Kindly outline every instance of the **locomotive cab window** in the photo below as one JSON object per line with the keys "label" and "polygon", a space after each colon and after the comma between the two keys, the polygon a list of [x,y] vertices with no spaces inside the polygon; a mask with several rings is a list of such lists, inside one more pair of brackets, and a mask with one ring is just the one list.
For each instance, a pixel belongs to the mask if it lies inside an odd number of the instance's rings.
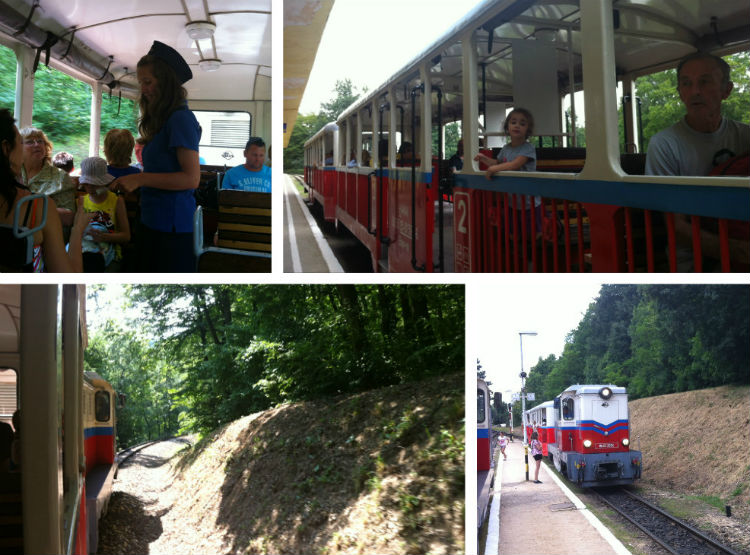
{"label": "locomotive cab window", "polygon": [[95,417],[98,422],[105,422],[109,421],[110,415],[110,396],[108,392],[104,391],[97,391],[95,395]]}
{"label": "locomotive cab window", "polygon": [[483,390],[479,389],[477,391],[477,423],[482,423],[485,419],[485,394]]}
{"label": "locomotive cab window", "polygon": [[562,416],[564,420],[574,420],[574,398],[567,398],[562,400]]}

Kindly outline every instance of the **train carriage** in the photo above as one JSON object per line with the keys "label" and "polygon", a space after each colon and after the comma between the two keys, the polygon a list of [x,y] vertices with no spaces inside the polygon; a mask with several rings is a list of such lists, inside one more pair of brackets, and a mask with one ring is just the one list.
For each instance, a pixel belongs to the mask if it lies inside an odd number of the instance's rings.
{"label": "train carriage", "polygon": [[[644,175],[645,160],[635,80],[639,77],[674,67],[682,57],[698,50],[722,56],[748,50],[750,40],[746,30],[750,19],[744,2],[696,3],[683,0],[669,3],[622,0],[566,3],[528,0],[501,2],[483,1],[452,29],[384,83],[347,108],[336,121],[338,132],[334,174],[337,183],[336,216],[371,252],[374,271],[539,272],[602,271],[606,272],[659,271],[702,271],[745,271],[749,266],[737,244],[750,241],[750,188],[746,177],[661,177]],[[488,180],[474,158],[480,151],[494,156],[503,142],[502,124],[509,109],[520,106],[530,108],[537,122],[533,139],[537,155],[537,172],[505,172]],[[464,169],[454,173],[448,168],[442,140],[446,123],[459,123],[464,141]],[[678,237],[676,223],[686,218],[693,232],[691,238]],[[618,140],[618,94],[622,101],[623,145]],[[578,144],[578,130],[585,121],[585,146]],[[362,151],[372,152],[372,167],[365,166]],[[352,151],[358,167],[346,167]],[[689,260],[678,259],[686,248]]]}
{"label": "train carriage", "polygon": [[98,520],[106,509],[115,469],[115,394],[111,385],[96,374],[83,371],[83,354],[87,341],[85,314],[85,288],[77,285],[0,285],[0,368],[13,370],[16,376],[14,392],[18,409],[18,428],[15,432],[19,456],[18,463],[0,459],[0,545],[3,553],[13,554],[36,553],[87,555],[96,551]]}
{"label": "train carriage", "polygon": [[477,378],[477,491],[478,501],[477,526],[481,527],[485,517],[489,504],[490,491],[494,480],[494,468],[490,400],[490,391],[485,381]]}
{"label": "train carriage", "polygon": [[542,451],[544,456],[548,456],[549,453],[548,448],[549,444],[555,442],[555,418],[553,402],[548,401],[530,409],[524,413],[524,426],[525,424],[528,439],[534,431],[538,432],[539,440],[542,445]]}
{"label": "train carriage", "polygon": [[[217,228],[222,242],[223,208],[217,190],[226,169],[246,163],[242,152],[251,135],[264,138],[270,152],[271,138],[271,0],[215,0],[180,2],[161,0],[122,3],[87,0],[72,7],[68,3],[27,0],[0,0],[0,48],[15,58],[17,69],[14,95],[10,92],[9,103],[19,128],[39,124],[36,115],[51,108],[41,105],[39,91],[43,80],[34,78],[46,65],[90,87],[91,104],[88,136],[75,137],[67,146],[54,138],[61,129],[41,129],[53,139],[55,151],[78,149],[78,140],[88,142],[87,154],[76,153],[75,165],[79,167],[80,157],[102,155],[102,140],[108,130],[102,119],[104,108],[127,111],[127,102],[138,99],[140,92],[135,69],[140,58],[148,52],[153,41],[158,40],[177,50],[190,66],[193,76],[184,86],[187,91],[188,104],[202,128],[199,150],[201,169],[200,183],[194,194],[199,211],[195,212],[193,235],[198,271],[252,271],[269,272],[271,268],[270,195],[255,207],[255,198],[248,196],[244,203],[269,214],[268,223],[260,232],[263,236],[250,248],[239,246],[213,248]],[[132,240],[123,246],[123,271],[135,270],[138,192],[125,196]],[[8,247],[0,253],[0,266],[23,269],[30,255],[23,254],[11,260]],[[25,250],[31,239],[27,237],[17,240]],[[12,240],[0,226],[4,244]],[[66,90],[53,91],[56,96],[66,96]],[[59,125],[66,126],[69,118],[62,117]],[[130,129],[138,136],[134,120]],[[79,187],[77,195],[85,194]]]}
{"label": "train carriage", "polygon": [[584,487],[593,486],[629,484],[641,477],[641,452],[631,449],[631,443],[628,410],[628,398],[625,388],[612,385],[575,385],[569,387],[554,399],[554,441],[548,444],[549,454],[557,470],[570,480]]}

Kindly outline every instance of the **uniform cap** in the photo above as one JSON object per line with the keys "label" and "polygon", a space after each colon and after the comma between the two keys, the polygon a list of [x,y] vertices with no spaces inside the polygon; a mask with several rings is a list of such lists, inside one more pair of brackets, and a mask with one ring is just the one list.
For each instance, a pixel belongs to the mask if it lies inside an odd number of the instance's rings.
{"label": "uniform cap", "polygon": [[192,71],[183,57],[173,48],[159,41],[154,41],[148,54],[156,57],[160,59],[173,69],[179,81],[183,84],[193,78]]}
{"label": "uniform cap", "polygon": [[102,186],[108,185],[116,178],[107,172],[107,163],[102,157],[88,157],[82,160],[80,167],[81,171],[79,179],[79,183],[84,184],[88,184]]}

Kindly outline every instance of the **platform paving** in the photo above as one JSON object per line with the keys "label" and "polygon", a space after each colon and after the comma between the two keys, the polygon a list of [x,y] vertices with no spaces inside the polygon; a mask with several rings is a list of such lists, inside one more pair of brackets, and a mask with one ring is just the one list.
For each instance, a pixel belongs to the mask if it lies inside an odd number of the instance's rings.
{"label": "platform paving", "polygon": [[284,272],[307,272],[318,273],[343,272],[341,266],[323,237],[322,233],[313,219],[306,211],[303,200],[296,188],[290,175],[284,174],[284,266]]}
{"label": "platform paving", "polygon": [[[542,462],[539,474],[540,484],[533,483],[535,462],[529,452],[529,481],[526,481],[526,472],[524,460],[524,449],[521,441],[515,441],[506,448],[507,460],[498,452],[498,475],[495,482],[495,497],[499,497],[499,534],[496,540],[497,553],[513,555],[526,554],[583,554],[600,555],[613,554],[624,555],[630,553],[625,547],[585,506],[567,487],[556,473]],[[484,555],[491,555],[489,544]],[[498,518],[496,514],[489,518]]]}

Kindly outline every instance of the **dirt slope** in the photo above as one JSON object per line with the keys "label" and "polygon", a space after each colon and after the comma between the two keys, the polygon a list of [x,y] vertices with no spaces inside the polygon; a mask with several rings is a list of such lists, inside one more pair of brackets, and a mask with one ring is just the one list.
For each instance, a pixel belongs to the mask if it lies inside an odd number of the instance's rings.
{"label": "dirt slope", "polygon": [[173,462],[175,476],[168,493],[175,501],[163,518],[184,527],[187,536],[206,538],[183,546],[182,553],[459,553],[464,551],[464,379],[461,373],[442,378],[319,402],[293,404],[242,418],[208,436]]}
{"label": "dirt slope", "polygon": [[631,434],[636,450],[640,439],[644,462],[643,471],[644,481],[685,492],[718,496],[727,499],[736,499],[736,504],[747,505],[750,500],[750,387],[726,387],[721,387],[641,399],[629,403],[631,422]]}
{"label": "dirt slope", "polygon": [[[642,399],[629,402],[633,448],[643,450],[643,477],[641,484],[651,499],[677,515],[729,544],[741,553],[750,553],[750,387],[724,386],[720,387]],[[732,517],[728,518],[724,513],[724,505],[731,505]]]}

